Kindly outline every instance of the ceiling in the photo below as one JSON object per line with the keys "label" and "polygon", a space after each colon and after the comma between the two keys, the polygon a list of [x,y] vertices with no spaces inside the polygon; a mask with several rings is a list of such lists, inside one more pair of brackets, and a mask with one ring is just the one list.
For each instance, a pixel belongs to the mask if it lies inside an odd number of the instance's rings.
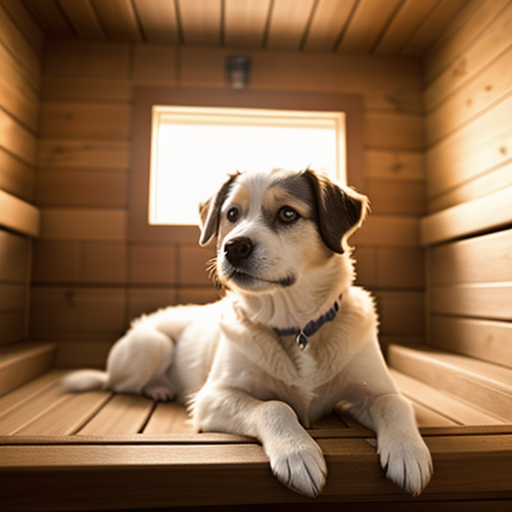
{"label": "ceiling", "polygon": [[388,55],[423,55],[469,0],[21,0],[49,39],[68,39],[90,41],[123,41],[217,46],[243,48],[259,48]]}

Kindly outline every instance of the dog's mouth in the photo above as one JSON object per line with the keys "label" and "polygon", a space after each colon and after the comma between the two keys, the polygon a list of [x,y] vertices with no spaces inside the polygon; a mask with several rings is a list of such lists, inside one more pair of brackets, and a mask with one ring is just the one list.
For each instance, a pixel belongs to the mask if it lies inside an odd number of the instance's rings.
{"label": "dog's mouth", "polygon": [[271,285],[283,287],[288,287],[294,284],[296,279],[295,276],[290,275],[282,279],[278,279],[274,280],[270,279],[266,279],[235,268],[230,273],[227,277],[228,281],[230,280],[242,288],[253,288],[259,284],[267,285]]}

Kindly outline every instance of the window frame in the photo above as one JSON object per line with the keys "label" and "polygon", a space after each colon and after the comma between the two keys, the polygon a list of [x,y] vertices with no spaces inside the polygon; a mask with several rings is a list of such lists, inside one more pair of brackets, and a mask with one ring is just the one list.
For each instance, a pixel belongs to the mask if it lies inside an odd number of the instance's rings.
{"label": "window frame", "polygon": [[196,244],[200,235],[198,226],[182,225],[151,225],[148,220],[150,181],[150,169],[152,114],[152,106],[159,105],[202,107],[250,108],[314,111],[343,111],[346,115],[346,162],[347,184],[364,193],[364,159],[363,142],[364,138],[363,115],[363,101],[361,96],[344,94],[259,91],[203,88],[159,87],[137,87],[134,92],[134,103],[132,127],[131,169],[129,184],[128,231],[128,240],[132,242],[148,242],[157,243],[170,242]]}

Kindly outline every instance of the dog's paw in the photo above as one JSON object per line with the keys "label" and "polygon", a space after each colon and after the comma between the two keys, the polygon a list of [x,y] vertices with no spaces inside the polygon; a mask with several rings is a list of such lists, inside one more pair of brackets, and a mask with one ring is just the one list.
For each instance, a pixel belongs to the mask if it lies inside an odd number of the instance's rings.
{"label": "dog's paw", "polygon": [[308,436],[292,442],[290,441],[282,444],[273,456],[270,457],[271,467],[274,474],[280,482],[296,492],[311,497],[317,497],[322,490],[325,484],[327,472],[327,468],[324,457],[320,448],[313,439]]}
{"label": "dog's paw", "polygon": [[424,489],[430,481],[433,471],[432,459],[428,448],[419,435],[411,439],[406,436],[400,439],[391,440],[385,443],[379,442],[379,448],[380,462],[388,479],[404,489],[408,493],[414,496],[418,496]]}
{"label": "dog's paw", "polygon": [[164,402],[171,401],[175,398],[176,394],[175,390],[171,387],[162,385],[150,385],[143,388],[142,393],[152,399],[156,401],[160,401]]}

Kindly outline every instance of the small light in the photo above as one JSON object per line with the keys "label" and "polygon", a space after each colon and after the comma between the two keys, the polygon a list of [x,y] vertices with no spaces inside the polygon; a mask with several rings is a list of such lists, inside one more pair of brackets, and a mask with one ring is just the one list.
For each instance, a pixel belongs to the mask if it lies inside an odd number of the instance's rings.
{"label": "small light", "polygon": [[251,58],[247,56],[232,56],[227,58],[227,63],[226,68],[228,81],[233,89],[243,89],[248,84],[250,76]]}

